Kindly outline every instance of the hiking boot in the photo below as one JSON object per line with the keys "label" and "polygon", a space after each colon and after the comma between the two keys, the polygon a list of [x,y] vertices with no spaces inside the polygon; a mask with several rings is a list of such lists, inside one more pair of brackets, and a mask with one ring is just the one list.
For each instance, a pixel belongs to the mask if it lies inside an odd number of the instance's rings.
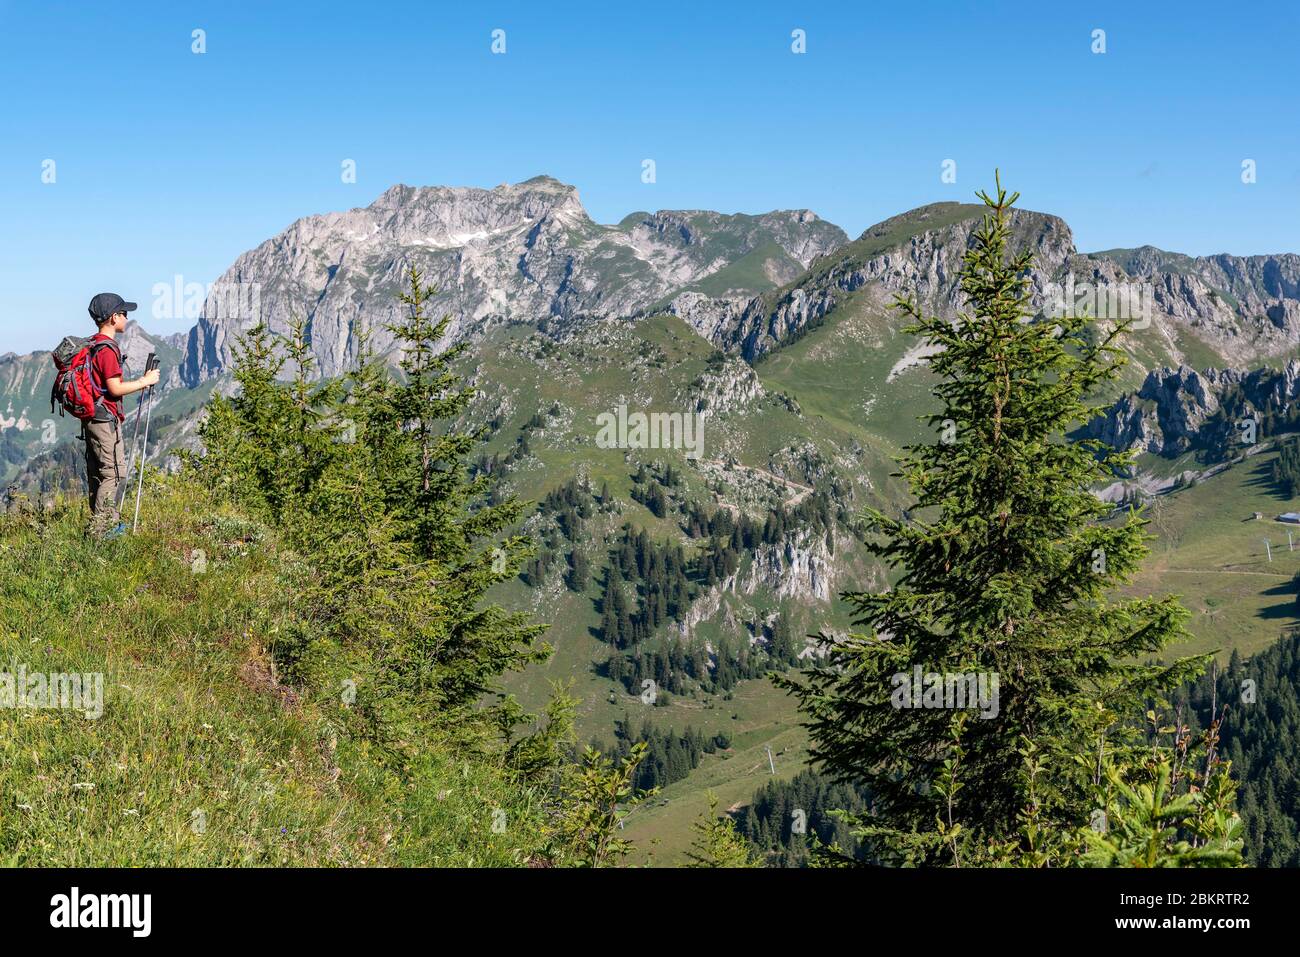
{"label": "hiking boot", "polygon": [[86,534],[93,539],[101,540],[107,537],[118,537],[126,531],[126,525],[118,511],[105,509],[91,515],[86,528]]}

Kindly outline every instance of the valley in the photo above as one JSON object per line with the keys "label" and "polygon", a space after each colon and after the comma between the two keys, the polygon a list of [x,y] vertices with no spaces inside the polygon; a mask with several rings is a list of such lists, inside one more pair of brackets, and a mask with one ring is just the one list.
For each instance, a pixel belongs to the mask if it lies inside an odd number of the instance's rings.
{"label": "valley", "polygon": [[[440,289],[434,305],[451,317],[444,345],[462,348],[456,368],[478,391],[464,422],[484,432],[475,470],[497,478],[499,493],[533,503],[521,527],[538,545],[533,563],[492,597],[547,624],[553,657],[507,679],[506,687],[529,710],[540,710],[558,683],[579,698],[578,741],[611,742],[617,722],[727,740],[629,816],[625,829],[643,863],[679,864],[711,792],[724,809],[744,806],[771,778],[786,780],[805,768],[808,741],[790,698],[763,676],[815,656],[818,638],[851,628],[843,591],[885,589],[892,576],[863,549],[857,513],[866,504],[898,516],[910,505],[892,462],[908,443],[933,440],[934,378],[891,303],[897,293],[915,292],[943,316],[961,308],[957,277],[979,207],[937,203],[886,220],[854,241],[806,209],[751,215],[690,211],[636,212],[612,227],[592,222],[571,186],[539,177],[492,190],[394,186],[366,208],[305,218],[240,257],[219,283],[258,284],[263,321],[282,332],[290,316],[305,313],[313,356],[325,378],[347,371],[364,328],[393,359],[384,325],[397,317],[393,295],[404,268],[417,263]],[[1210,475],[1210,425],[1238,413],[1227,388],[1241,386],[1254,411],[1283,417],[1299,394],[1300,256],[1186,258],[1149,248],[1081,254],[1063,220],[1042,213],[1016,212],[1016,235],[1040,256],[1032,281],[1040,307],[1051,285],[1070,272],[1097,282],[1149,282],[1154,290],[1154,321],[1120,342],[1130,362],[1116,388],[1100,397],[1096,433],[1141,453],[1134,475],[1120,477],[1119,492],[1145,500],[1153,553],[1125,594],[1179,595],[1191,613],[1188,641],[1170,654],[1260,652],[1299,621],[1294,580],[1300,561],[1274,516],[1297,505],[1270,482],[1274,435],[1264,428],[1252,453]],[[158,338],[133,325],[123,348],[135,369],[150,350],[163,356],[164,382],[154,419],[164,451],[191,447],[206,398],[229,390],[232,346],[251,320],[213,309],[184,337]],[[0,410],[5,410],[3,480],[37,498],[75,487],[78,449],[64,419],[47,442],[40,428],[52,373],[47,353],[0,357]],[[703,450],[600,447],[598,417],[621,407],[696,415],[703,428]],[[704,664],[669,669],[674,687],[646,700],[640,690],[659,664],[695,656]],[[608,617],[614,591],[626,605],[626,626]],[[1189,484],[1151,484],[1189,470],[1206,473]],[[778,632],[790,635],[793,653],[777,652]]]}

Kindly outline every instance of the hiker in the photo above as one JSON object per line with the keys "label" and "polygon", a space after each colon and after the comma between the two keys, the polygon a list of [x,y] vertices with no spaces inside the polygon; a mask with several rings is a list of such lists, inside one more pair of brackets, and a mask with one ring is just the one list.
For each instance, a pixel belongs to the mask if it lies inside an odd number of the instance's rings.
{"label": "hiker", "polygon": [[137,303],[129,302],[112,293],[100,293],[91,300],[88,310],[99,331],[89,340],[92,353],[92,373],[97,393],[93,417],[83,421],[82,437],[86,445],[87,476],[91,517],[88,531],[96,537],[121,535],[126,527],[119,520],[117,499],[118,485],[126,479],[125,446],[121,424],[125,419],[122,398],[155,385],[161,378],[157,369],[150,370],[137,379],[124,381],[120,349],[114,339],[125,330],[129,312],[137,309]]}

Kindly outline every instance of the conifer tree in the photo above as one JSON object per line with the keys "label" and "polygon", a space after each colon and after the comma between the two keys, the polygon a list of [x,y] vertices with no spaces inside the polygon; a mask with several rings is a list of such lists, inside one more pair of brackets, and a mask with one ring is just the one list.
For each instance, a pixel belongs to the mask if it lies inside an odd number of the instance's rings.
{"label": "conifer tree", "polygon": [[424,312],[435,291],[424,284],[417,268],[411,266],[401,301],[407,308],[407,317],[389,327],[401,352],[400,366],[406,378],[372,395],[354,391],[349,408],[365,421],[359,443],[372,459],[387,492],[387,511],[411,547],[411,575],[428,580],[429,592],[437,597],[438,609],[425,628],[410,633],[411,642],[389,647],[389,659],[412,693],[432,695],[442,712],[467,708],[493,689],[499,675],[545,657],[550,649],[533,646],[543,627],[531,624],[526,616],[484,601],[489,587],[514,577],[532,549],[526,537],[502,535],[522,514],[522,503],[511,497],[490,505],[486,496],[495,476],[470,474],[469,459],[481,437],[458,426],[475,392],[462,384],[452,365],[462,351],[459,347],[438,351],[449,319],[432,320]]}
{"label": "conifer tree", "polygon": [[289,321],[288,335],[280,339],[286,363],[294,371],[288,393],[289,401],[284,404],[285,419],[282,424],[287,443],[280,448],[280,469],[289,488],[293,513],[301,514],[306,504],[305,498],[336,455],[337,425],[332,414],[341,397],[341,384],[338,380],[312,381],[315,362],[307,332],[308,324],[306,318],[296,317]]}
{"label": "conifer tree", "polygon": [[[485,735],[521,713],[507,700],[496,708],[479,707],[501,674],[545,657],[550,649],[535,643],[544,628],[485,600],[488,587],[514,577],[531,548],[527,539],[506,532],[522,511],[516,499],[486,502],[493,475],[470,476],[467,462],[479,438],[459,424],[474,392],[462,386],[451,365],[457,353],[436,351],[446,325],[423,316],[431,292],[412,269],[410,290],[402,296],[410,315],[393,327],[406,379],[399,384],[372,351],[366,331],[358,330],[358,364],[340,383],[312,384],[305,323],[295,321],[288,337],[275,337],[259,325],[236,350],[238,395],[215,401],[201,433],[207,454],[191,458],[191,467],[211,484],[225,487],[290,532],[314,572],[306,593],[297,597],[309,613],[311,637],[293,643],[294,666],[314,646],[314,669],[348,677],[358,686],[354,714],[368,736],[395,748],[435,727]],[[287,356],[295,371],[288,384],[279,380]]]}
{"label": "conifer tree", "polygon": [[277,339],[267,326],[260,323],[244,333],[231,349],[235,362],[233,375],[237,388],[233,396],[213,395],[200,433],[205,449],[205,455],[184,454],[183,461],[201,481],[229,493],[261,516],[276,520],[281,516],[290,489],[278,454],[286,439],[286,416],[287,396],[276,380],[285,362],[277,349]]}
{"label": "conifer tree", "polygon": [[571,551],[569,558],[569,570],[566,576],[566,584],[572,591],[581,593],[587,586],[590,575],[588,561],[581,551],[576,548]]}
{"label": "conifer tree", "polygon": [[[1123,760],[1136,736],[1132,723],[1153,699],[1199,672],[1205,659],[1182,659],[1166,665],[1142,664],[1182,637],[1187,614],[1174,597],[1108,601],[1109,589],[1129,579],[1147,552],[1142,519],[1104,525],[1109,509],[1091,490],[1126,464],[1128,458],[1093,441],[1068,442],[1065,436],[1095,413],[1086,402],[1117,370],[1121,358],[1114,342],[1125,326],[1089,341],[1087,317],[1034,319],[1028,288],[1032,251],[1010,252],[1015,195],[1008,196],[998,181],[994,195],[978,194],[988,208],[964,259],[961,287],[970,309],[953,320],[923,314],[913,300],[900,298],[897,306],[913,321],[909,329],[937,351],[929,357],[941,409],[928,418],[940,441],[909,447],[899,466],[917,501],[902,521],[870,508],[871,551],[898,572],[891,591],[846,593],[860,629],[835,645],[825,664],[802,679],[782,681],[797,697],[813,736],[812,757],[839,780],[867,785],[873,796],[874,813],[858,817],[859,827],[888,859],[916,863],[974,864],[990,846],[1028,854],[1042,835],[1074,835],[1096,803],[1095,790],[1107,762]],[[927,674],[988,674],[998,680],[998,709],[994,717],[902,699],[917,665]]]}

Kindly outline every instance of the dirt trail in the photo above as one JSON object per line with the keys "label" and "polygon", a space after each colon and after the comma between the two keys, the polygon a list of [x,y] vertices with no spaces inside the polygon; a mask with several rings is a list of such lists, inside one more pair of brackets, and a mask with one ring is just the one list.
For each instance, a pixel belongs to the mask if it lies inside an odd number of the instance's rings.
{"label": "dirt trail", "polygon": [[[785,507],[791,508],[796,506],[814,490],[812,487],[791,481],[762,468],[732,462],[731,468],[757,474],[776,482],[790,490],[798,490],[798,492],[784,502]],[[728,464],[720,460],[710,459],[702,459],[705,463],[725,469]],[[725,506],[734,510],[734,506]]]}

